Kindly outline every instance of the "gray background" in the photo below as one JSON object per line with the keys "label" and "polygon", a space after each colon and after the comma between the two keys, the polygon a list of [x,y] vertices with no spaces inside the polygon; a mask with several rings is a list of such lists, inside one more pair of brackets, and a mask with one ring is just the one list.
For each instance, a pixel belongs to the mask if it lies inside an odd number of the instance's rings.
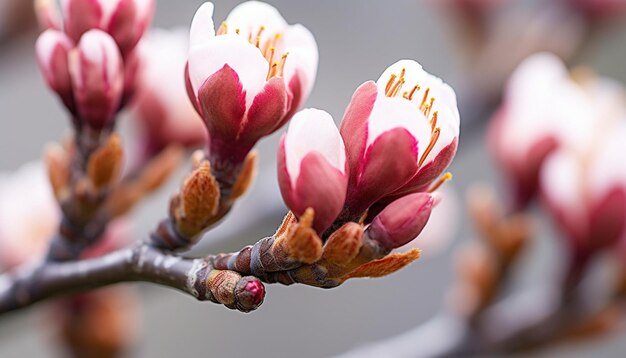
{"label": "gray background", "polygon": [[[265,304],[253,314],[241,314],[210,303],[199,303],[187,296],[159,287],[141,285],[143,334],[132,355],[140,357],[163,357],[200,355],[220,357],[321,357],[340,353],[366,342],[395,335],[426,320],[439,310],[452,275],[451,261],[455,246],[473,235],[470,225],[464,222],[454,246],[438,256],[425,258],[398,273],[383,279],[350,281],[340,288],[328,291],[306,287],[269,286]],[[453,83],[460,73],[444,19],[420,1],[327,0],[307,1],[269,1],[277,6],[288,22],[305,24],[315,34],[320,50],[320,62],[316,86],[306,106],[326,108],[338,121],[356,86],[368,79],[376,79],[386,66],[401,58],[415,58],[429,71]],[[15,170],[23,162],[38,159],[45,142],[60,139],[67,129],[68,122],[58,102],[45,88],[33,58],[34,35],[26,35],[0,53],[0,171]],[[0,357],[44,357],[52,355],[50,340],[43,324],[42,305],[4,318],[0,322]],[[452,169],[455,189],[462,193],[470,183],[478,181],[498,182],[483,147],[483,131],[464,128],[460,149]],[[547,227],[523,261],[524,269],[518,280],[520,289],[540,283],[549,283],[557,279],[560,260],[556,251],[559,244]],[[623,30],[602,37],[582,58],[603,74],[625,80],[626,43]],[[613,336],[586,344],[559,348],[542,353],[546,357],[575,356],[579,357],[618,356],[626,347],[623,336]],[[173,1],[159,0],[155,26],[166,27],[188,24],[201,1]],[[134,214],[138,220],[137,235],[145,234],[154,222],[165,213],[168,193],[179,181],[173,180],[169,187],[150,199]],[[280,217],[270,220],[233,239],[205,243],[212,252],[236,249],[272,232]],[[262,162],[271,169],[277,139],[276,135],[260,145]],[[215,23],[224,18],[237,1],[220,1],[216,4]],[[253,187],[258,191],[276,191],[276,186],[270,176],[265,188]]]}

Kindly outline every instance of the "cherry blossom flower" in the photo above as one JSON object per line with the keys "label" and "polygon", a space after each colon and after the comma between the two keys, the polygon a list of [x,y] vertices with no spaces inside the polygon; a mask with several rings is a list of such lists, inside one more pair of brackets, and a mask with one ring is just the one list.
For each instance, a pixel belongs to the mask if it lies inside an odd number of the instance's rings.
{"label": "cherry blossom flower", "polygon": [[549,156],[541,172],[541,193],[547,207],[563,232],[567,235],[574,250],[579,253],[591,253],[614,244],[626,234],[626,167],[622,156],[626,153],[626,111],[621,114],[621,122],[616,124],[597,122],[599,134],[592,145],[581,148],[564,147]]}
{"label": "cherry blossom flower", "polygon": [[247,153],[260,138],[277,130],[294,114],[310,93],[316,74],[318,58],[317,45],[311,33],[302,25],[288,25],[276,9],[265,3],[250,1],[237,6],[215,32],[213,21],[213,3],[205,3],[199,8],[192,22],[190,33],[190,46],[187,75],[189,96],[208,127],[210,138],[210,157],[212,166],[218,169],[224,166],[240,166]]}
{"label": "cherry blossom flower", "polygon": [[581,86],[571,79],[562,61],[552,54],[540,53],[527,58],[515,71],[509,81],[504,96],[503,103],[492,119],[488,135],[488,142],[490,150],[499,165],[511,181],[515,198],[515,206],[524,207],[534,196],[537,190],[540,167],[548,154],[564,143],[575,143],[580,147],[587,139],[586,134],[591,130],[594,107],[589,105],[590,100]]}
{"label": "cherry blossom flower", "polygon": [[323,232],[336,218],[343,207],[346,194],[348,176],[346,158],[345,146],[331,115],[324,111],[315,109],[306,109],[297,113],[293,118],[289,126],[288,132],[282,137],[278,155],[278,179],[282,195],[288,207],[299,217],[309,207],[313,208],[315,213],[314,228],[319,232]]}
{"label": "cherry blossom flower", "polygon": [[438,177],[448,166],[456,153],[459,131],[459,115],[454,91],[440,79],[429,74],[415,61],[401,60],[388,68],[375,83],[371,81],[365,83],[356,90],[344,115],[340,130],[346,145],[350,170],[350,178],[346,204],[348,216],[360,215],[367,208],[384,197],[421,191]]}

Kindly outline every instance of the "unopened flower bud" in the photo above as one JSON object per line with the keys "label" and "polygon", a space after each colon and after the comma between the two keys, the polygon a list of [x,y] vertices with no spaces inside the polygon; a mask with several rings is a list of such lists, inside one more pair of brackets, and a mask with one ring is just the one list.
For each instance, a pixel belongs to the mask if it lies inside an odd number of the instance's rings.
{"label": "unopened flower bud", "polygon": [[347,187],[347,177],[346,154],[343,141],[330,115],[326,112],[315,109],[307,109],[295,114],[288,131],[282,138],[278,155],[278,179],[282,195],[288,207],[299,217],[303,214],[307,208],[312,208],[315,213],[315,220],[313,226],[318,233],[324,232],[336,218],[343,206]]}
{"label": "unopened flower bud", "polygon": [[74,102],[72,90],[72,83],[68,66],[68,55],[73,46],[72,42],[64,33],[54,30],[46,30],[38,38],[36,44],[36,53],[39,66],[48,86],[57,93],[67,108],[72,112],[74,111]]}
{"label": "unopened flower bud", "polygon": [[378,242],[384,247],[388,249],[396,248],[404,245],[411,241],[418,236],[426,224],[430,216],[433,206],[434,201],[432,195],[428,193],[414,193],[401,198],[388,205],[381,213],[376,216],[366,231],[366,235],[370,238]]}
{"label": "unopened flower bud", "polygon": [[99,30],[91,30],[83,35],[78,45],[69,55],[69,68],[73,86],[73,90],[79,121],[84,123],[95,129],[101,129],[111,124],[118,109],[122,94],[124,78],[121,56],[116,44],[110,36]]}

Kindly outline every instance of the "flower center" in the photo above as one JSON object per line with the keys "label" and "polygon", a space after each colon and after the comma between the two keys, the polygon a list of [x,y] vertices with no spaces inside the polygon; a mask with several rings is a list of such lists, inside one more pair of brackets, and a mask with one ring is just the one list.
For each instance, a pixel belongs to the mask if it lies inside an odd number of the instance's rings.
{"label": "flower center", "polygon": [[[432,109],[436,100],[434,96],[429,96],[430,92],[430,88],[428,86],[424,91],[419,107],[420,110],[429,121],[431,128],[431,137],[428,145],[419,159],[418,166],[422,166],[425,160],[434,147],[440,135],[440,129],[437,124],[438,111],[434,111],[431,116]],[[417,92],[421,91],[421,87],[418,83],[409,90],[402,91],[402,88],[405,83],[406,68],[403,68],[399,75],[392,74],[385,87],[385,95],[388,97],[398,97],[400,94],[402,98],[412,102]]]}
{"label": "flower center", "polygon": [[[268,63],[268,70],[266,79],[268,80],[275,76],[282,77],[289,52],[284,52],[278,59],[276,56],[276,46],[281,37],[281,33],[276,33],[273,35],[264,35],[265,30],[265,26],[261,26],[256,32],[251,31],[248,36],[248,42],[259,49]],[[223,21],[215,35],[223,35],[228,33],[228,26],[226,22]],[[235,34],[240,35],[240,29],[235,29]]]}

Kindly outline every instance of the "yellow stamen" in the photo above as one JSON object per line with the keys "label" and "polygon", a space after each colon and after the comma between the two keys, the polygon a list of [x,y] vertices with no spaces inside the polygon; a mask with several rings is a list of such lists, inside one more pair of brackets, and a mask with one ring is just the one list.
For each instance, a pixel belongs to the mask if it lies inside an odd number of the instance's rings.
{"label": "yellow stamen", "polygon": [[385,93],[389,98],[390,94],[390,90],[394,83],[397,75],[393,74],[390,77],[389,81],[388,81],[385,89]]}
{"label": "yellow stamen", "polygon": [[240,30],[238,27],[236,30],[235,28],[235,32],[238,36],[240,34]]}
{"label": "yellow stamen", "polygon": [[409,92],[405,92],[403,96],[406,99],[410,101],[412,100],[415,93],[417,91],[421,88],[420,87],[419,85],[415,85],[411,91]]}
{"label": "yellow stamen", "polygon": [[423,110],[429,95],[430,88],[427,88],[424,94],[422,101],[419,108]]}
{"label": "yellow stamen", "polygon": [[432,118],[430,122],[431,124],[431,131],[434,132],[436,128],[438,116],[438,111],[436,111],[435,113],[434,111]]}
{"label": "yellow stamen", "polygon": [[429,193],[432,193],[438,189],[446,182],[452,179],[454,177],[453,176],[450,172],[446,172],[443,176],[438,179],[428,190]]}
{"label": "yellow stamen", "polygon": [[422,166],[427,157],[434,147],[440,135],[440,128],[436,128],[432,131],[431,138],[431,139],[427,147],[424,151],[418,163],[418,167]]}
{"label": "yellow stamen", "polygon": [[284,70],[287,57],[289,53],[288,52],[284,54],[283,54],[280,61],[280,65],[277,73],[282,77],[283,75]]}

